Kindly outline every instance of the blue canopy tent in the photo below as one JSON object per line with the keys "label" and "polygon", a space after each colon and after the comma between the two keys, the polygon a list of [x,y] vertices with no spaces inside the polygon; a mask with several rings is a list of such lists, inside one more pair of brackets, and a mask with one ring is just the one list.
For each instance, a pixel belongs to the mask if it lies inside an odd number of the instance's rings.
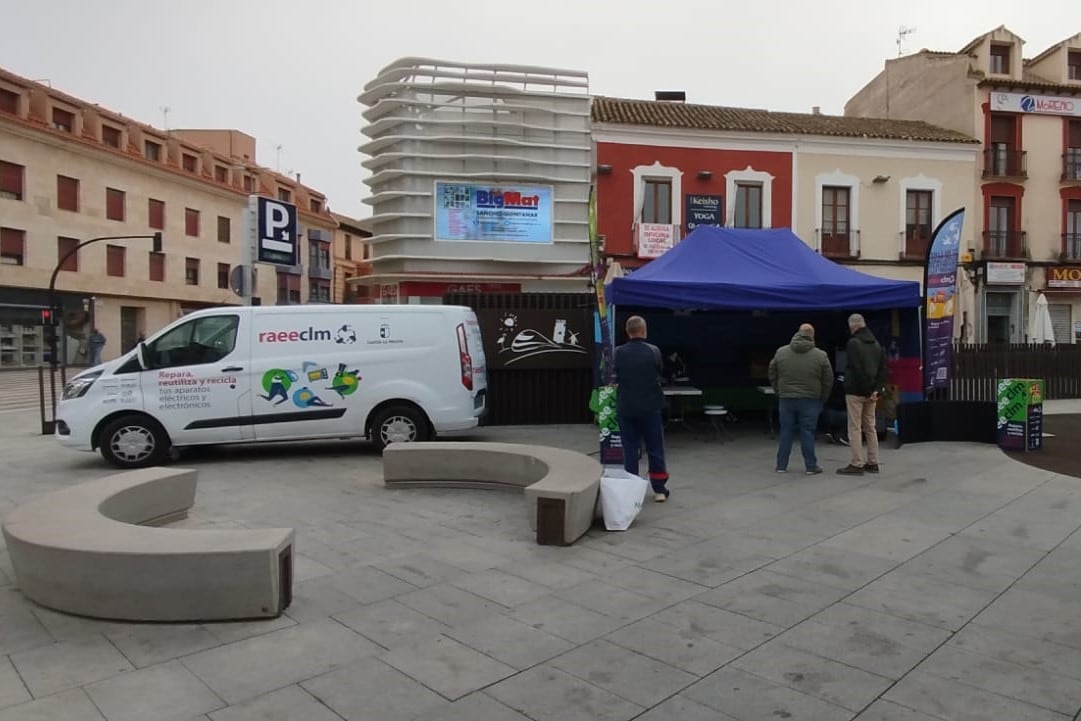
{"label": "blue canopy tent", "polygon": [[693,368],[694,384],[707,389],[705,401],[750,406],[755,390],[741,399],[738,389],[759,386],[765,382],[765,368],[777,347],[787,341],[800,322],[812,322],[818,330],[818,344],[832,354],[838,371],[843,367],[843,347],[848,336],[846,320],[849,313],[863,312],[874,333],[904,364],[920,357],[920,325],[921,291],[919,282],[893,280],[869,275],[838,264],[818,254],[789,229],[741,229],[698,227],[668,252],[628,276],[612,280],[606,298],[623,314],[642,314],[650,325],[650,339],[666,352],[674,351]]}
{"label": "blue canopy tent", "polygon": [[613,305],[672,309],[797,311],[818,310],[861,310],[919,308],[921,304],[920,284],[914,281],[898,281],[871,276],[837,264],[815,252],[789,229],[756,230],[709,227],[697,228],[673,248],[629,276],[614,279],[610,285],[608,298]]}

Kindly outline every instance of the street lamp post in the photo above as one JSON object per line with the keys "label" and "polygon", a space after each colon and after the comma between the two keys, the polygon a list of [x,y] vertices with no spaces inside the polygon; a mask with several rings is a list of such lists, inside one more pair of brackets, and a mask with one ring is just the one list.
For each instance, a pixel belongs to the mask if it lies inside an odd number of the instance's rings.
{"label": "street lamp post", "polygon": [[56,374],[59,367],[58,316],[60,309],[55,287],[59,272],[66,261],[84,247],[100,241],[115,240],[150,239],[153,243],[153,252],[160,253],[162,249],[162,232],[156,232],[149,235],[104,236],[88,239],[78,244],[59,259],[51,275],[48,292],[50,311],[49,315],[48,342],[50,357],[50,375],[49,384],[51,404],[51,411],[47,420],[44,405],[44,388],[40,392],[42,429],[42,435],[49,435],[55,432],[55,416],[57,403],[56,382]]}

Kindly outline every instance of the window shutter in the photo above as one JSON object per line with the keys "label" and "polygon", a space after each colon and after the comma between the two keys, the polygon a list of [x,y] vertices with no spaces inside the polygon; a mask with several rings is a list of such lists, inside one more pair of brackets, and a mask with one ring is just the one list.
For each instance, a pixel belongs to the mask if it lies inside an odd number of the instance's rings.
{"label": "window shutter", "polygon": [[1067,344],[1072,343],[1071,305],[1065,304],[1049,304],[1048,307],[1052,323],[1052,327],[1055,339],[1057,344]]}
{"label": "window shutter", "polygon": [[18,199],[22,199],[23,195],[23,189],[24,167],[17,164],[0,161],[0,192],[12,194]]}

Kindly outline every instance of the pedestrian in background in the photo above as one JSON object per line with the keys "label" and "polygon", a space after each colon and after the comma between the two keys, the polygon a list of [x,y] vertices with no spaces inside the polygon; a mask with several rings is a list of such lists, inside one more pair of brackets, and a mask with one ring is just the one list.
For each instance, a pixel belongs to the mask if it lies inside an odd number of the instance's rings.
{"label": "pedestrian in background", "polygon": [[631,316],[625,326],[629,341],[615,349],[613,363],[616,382],[616,411],[623,449],[624,467],[629,474],[638,475],[640,450],[644,442],[648,459],[649,477],[656,502],[665,502],[670,493],[667,487],[668,476],[666,465],[662,414],[665,400],[662,388],[664,373],[664,362],[659,348],[646,341],[647,328],[645,320],[639,316]]}
{"label": "pedestrian in background", "polygon": [[846,345],[845,387],[848,421],[849,446],[851,450],[851,462],[836,472],[843,475],[861,475],[865,472],[879,473],[879,451],[876,418],[877,401],[885,389],[888,373],[885,351],[875,337],[861,314],[853,314],[847,319],[851,336]]}
{"label": "pedestrian in background", "polygon": [[89,359],[89,365],[93,367],[102,363],[102,351],[107,342],[106,338],[95,326],[88,337]]}
{"label": "pedestrian in background", "polygon": [[798,429],[806,473],[810,475],[823,473],[815,453],[815,433],[823,405],[830,395],[834,380],[832,368],[826,353],[815,346],[813,326],[805,323],[801,325],[789,344],[778,348],[768,367],[768,377],[777,397],[780,432],[777,454],[776,471],[782,473],[787,471],[794,435]]}

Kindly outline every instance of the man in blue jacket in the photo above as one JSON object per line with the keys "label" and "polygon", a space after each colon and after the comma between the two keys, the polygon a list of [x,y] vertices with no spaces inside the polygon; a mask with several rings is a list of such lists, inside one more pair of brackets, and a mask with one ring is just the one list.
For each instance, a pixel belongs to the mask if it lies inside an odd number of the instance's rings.
{"label": "man in blue jacket", "polygon": [[617,385],[616,400],[617,419],[622,441],[625,471],[638,476],[639,466],[639,453],[643,442],[645,443],[649,469],[649,478],[656,502],[665,502],[670,494],[667,488],[668,474],[666,469],[662,413],[665,401],[662,386],[664,364],[660,349],[646,341],[646,322],[641,316],[631,316],[625,326],[629,341],[615,349],[613,362]]}

